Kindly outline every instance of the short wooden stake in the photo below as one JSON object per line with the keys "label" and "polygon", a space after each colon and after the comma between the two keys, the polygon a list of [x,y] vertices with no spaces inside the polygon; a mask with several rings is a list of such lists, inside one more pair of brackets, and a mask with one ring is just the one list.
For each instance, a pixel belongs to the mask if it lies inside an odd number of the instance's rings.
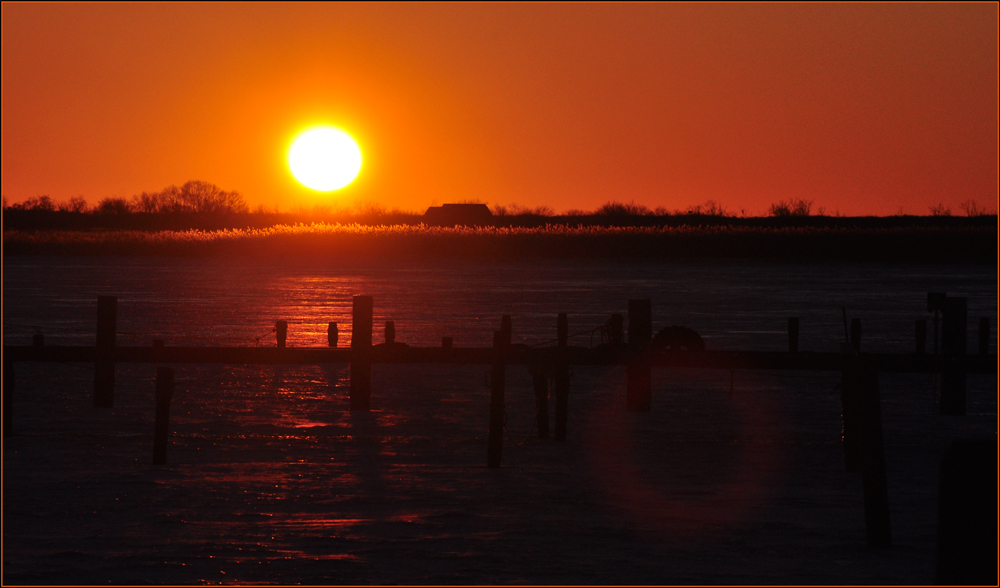
{"label": "short wooden stake", "polygon": [[275,325],[275,329],[278,348],[286,348],[286,343],[288,326],[287,321],[283,320],[278,320]]}
{"label": "short wooden stake", "polygon": [[891,530],[886,477],[878,378],[877,372],[870,366],[862,365],[859,372],[859,381],[861,412],[862,474],[867,542],[870,547],[884,547],[892,545]]}
{"label": "short wooden stake", "polygon": [[13,399],[16,381],[13,361],[8,360],[5,356],[3,364],[3,436],[8,437],[13,436],[12,418],[13,416]]}
{"label": "short wooden stake", "polygon": [[[967,332],[967,299],[960,297],[947,297],[944,302],[941,333],[941,353],[947,357],[957,357],[966,354]],[[946,368],[941,374],[940,381],[941,385],[940,394],[939,412],[943,415],[964,415],[966,411],[966,375],[964,371]]]}
{"label": "short wooden stake", "polygon": [[861,334],[862,336],[861,325],[861,321],[858,317],[851,320],[850,331],[850,342],[855,352],[860,352]]}
{"label": "short wooden stake", "polygon": [[98,296],[97,326],[96,341],[96,354],[93,405],[97,407],[113,407],[115,380],[115,365],[114,358],[116,342],[117,296]]}
{"label": "short wooden stake", "polygon": [[990,321],[988,317],[981,317],[979,322],[978,333],[978,351],[980,355],[988,355],[989,351],[990,327]]}
{"label": "short wooden stake", "polygon": [[505,408],[504,404],[506,367],[505,358],[509,342],[510,331],[504,332],[504,326],[509,327],[509,317],[502,325],[501,331],[494,331],[493,349],[494,355],[491,377],[491,389],[489,419],[487,467],[496,468],[501,466]]}
{"label": "short wooden stake", "polygon": [[389,345],[393,344],[395,341],[395,332],[394,321],[386,321],[385,326],[384,335],[386,344]]}
{"label": "short wooden stake", "polygon": [[628,300],[628,345],[631,358],[626,368],[626,407],[629,412],[648,412],[651,408],[651,368],[646,357],[652,338],[651,300],[647,299]]}
{"label": "short wooden stake", "polygon": [[160,349],[164,348],[164,340],[160,339],[155,339],[157,340],[153,340],[152,344],[153,348]]}
{"label": "short wooden stake", "polygon": [[174,369],[169,367],[158,367],[156,378],[156,405],[154,435],[153,463],[158,465],[166,463],[169,429],[169,419],[170,405],[174,389]]}
{"label": "short wooden stake", "polygon": [[568,319],[566,313],[559,313],[557,320],[557,333],[558,357],[556,365],[554,389],[555,401],[555,416],[554,439],[559,440],[565,440],[567,432],[568,408],[568,400],[570,384],[570,372],[566,354],[568,350]]}
{"label": "short wooden stake", "polygon": [[338,341],[339,337],[338,326],[336,322],[330,322],[328,325],[328,347],[333,348],[338,348]]}
{"label": "short wooden stake", "polygon": [[788,340],[788,351],[791,353],[798,353],[799,329],[799,317],[789,317],[787,322]]}
{"label": "short wooden stake", "polygon": [[32,342],[33,347],[40,348],[44,346],[44,334],[38,333],[33,335]]}
{"label": "short wooden stake", "polygon": [[915,354],[924,354],[926,350],[927,321],[923,319],[919,319],[915,321]]}
{"label": "short wooden stake", "polygon": [[350,410],[370,410],[371,390],[371,358],[373,319],[373,298],[369,296],[353,296],[352,334],[352,360],[350,366],[351,381],[350,388]]}
{"label": "short wooden stake", "polygon": [[533,389],[535,397],[537,430],[538,438],[542,439],[550,437],[549,426],[548,393],[548,379],[545,372],[545,366],[541,364],[534,364],[530,367],[533,381]]}
{"label": "short wooden stake", "polygon": [[449,350],[453,349],[453,337],[442,337],[442,348],[445,350]]}

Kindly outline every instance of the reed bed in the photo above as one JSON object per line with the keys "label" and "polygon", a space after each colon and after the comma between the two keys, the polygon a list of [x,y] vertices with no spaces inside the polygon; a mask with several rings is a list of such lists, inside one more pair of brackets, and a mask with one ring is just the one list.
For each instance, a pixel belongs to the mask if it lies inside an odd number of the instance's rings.
{"label": "reed bed", "polygon": [[737,227],[686,226],[676,227],[617,227],[558,225],[535,227],[446,227],[419,225],[381,225],[313,223],[242,229],[159,231],[3,231],[3,254],[222,256],[298,256],[423,258],[452,257],[490,260],[546,258],[717,259],[768,259],[798,261],[834,260],[996,263],[997,227],[903,227],[893,228]]}

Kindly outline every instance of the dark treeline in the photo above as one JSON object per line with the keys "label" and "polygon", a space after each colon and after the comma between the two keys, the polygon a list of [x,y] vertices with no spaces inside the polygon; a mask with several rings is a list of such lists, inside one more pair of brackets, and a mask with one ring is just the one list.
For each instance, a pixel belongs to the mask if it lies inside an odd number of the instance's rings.
{"label": "dark treeline", "polygon": [[[9,206],[3,202],[3,227],[5,231],[96,230],[180,231],[185,230],[260,229],[281,225],[311,224],[416,225],[427,222],[421,212],[390,210],[371,204],[348,210],[317,206],[312,209],[281,212],[260,206],[252,210],[238,192],[223,190],[208,182],[190,181],[180,186],[170,186],[159,192],[143,193],[127,198],[105,198],[92,207],[80,196],[65,202],[56,202],[45,195]],[[972,200],[963,203],[961,217],[942,205],[930,208],[926,216],[900,214],[882,217],[848,217],[827,215],[821,207],[814,215],[811,200],[778,201],[770,206],[767,216],[755,217],[733,213],[712,200],[681,210],[652,209],[637,203],[609,202],[592,211],[574,210],[558,216],[548,207],[528,208],[514,204],[491,206],[492,220],[475,224],[482,226],[531,228],[552,225],[608,227],[679,227],[688,226],[748,228],[948,228],[996,226],[997,214],[988,213]]]}

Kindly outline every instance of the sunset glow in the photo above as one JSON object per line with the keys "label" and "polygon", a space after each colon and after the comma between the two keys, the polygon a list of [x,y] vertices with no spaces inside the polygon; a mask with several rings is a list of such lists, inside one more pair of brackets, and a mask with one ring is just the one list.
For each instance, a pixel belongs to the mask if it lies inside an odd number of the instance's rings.
{"label": "sunset glow", "polygon": [[317,127],[301,133],[293,143],[288,156],[290,169],[295,177],[304,185],[317,191],[326,192],[340,189],[352,182],[360,171],[362,160],[361,151],[357,144],[346,132],[330,127]]}

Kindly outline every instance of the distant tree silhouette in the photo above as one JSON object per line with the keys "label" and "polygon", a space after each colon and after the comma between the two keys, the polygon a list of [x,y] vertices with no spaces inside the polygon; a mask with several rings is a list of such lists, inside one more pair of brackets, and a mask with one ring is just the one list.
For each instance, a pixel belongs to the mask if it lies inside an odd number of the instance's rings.
{"label": "distant tree silhouette", "polygon": [[83,196],[77,196],[72,198],[67,202],[62,202],[57,204],[57,210],[64,212],[77,213],[84,213],[88,211],[89,207]]}
{"label": "distant tree silhouette", "polygon": [[611,216],[635,216],[650,215],[652,212],[648,207],[634,202],[626,203],[617,202],[613,201],[609,201],[595,210],[594,215]]}
{"label": "distant tree silhouette", "polygon": [[202,181],[188,181],[180,187],[172,185],[159,192],[144,192],[131,198],[129,205],[134,212],[159,213],[197,213],[201,214],[246,213],[250,210],[242,195],[235,191],[226,191],[211,183]]}
{"label": "distant tree silhouette", "polygon": [[47,195],[33,197],[23,202],[15,204],[9,207],[16,210],[54,211],[56,209],[52,199]]}
{"label": "distant tree silhouette", "polygon": [[99,201],[95,211],[100,214],[112,214],[119,215],[128,214],[131,210],[128,202],[125,198],[115,197],[108,197]]}
{"label": "distant tree silhouette", "polygon": [[936,206],[930,207],[930,211],[932,216],[938,217],[942,217],[951,216],[952,214],[951,208],[946,206],[942,203],[940,203]]}
{"label": "distant tree silhouette", "polygon": [[804,217],[809,216],[813,202],[802,199],[794,200],[780,201],[771,205],[768,212],[769,216],[779,217],[800,216]]}

